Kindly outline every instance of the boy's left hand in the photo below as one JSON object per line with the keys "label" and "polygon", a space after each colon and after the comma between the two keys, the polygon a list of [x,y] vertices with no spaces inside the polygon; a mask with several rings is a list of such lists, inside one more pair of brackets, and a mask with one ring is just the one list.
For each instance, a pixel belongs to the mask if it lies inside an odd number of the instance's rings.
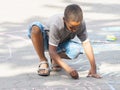
{"label": "boy's left hand", "polygon": [[96,73],[92,73],[91,70],[90,70],[87,77],[91,77],[99,79],[102,78],[101,76]]}

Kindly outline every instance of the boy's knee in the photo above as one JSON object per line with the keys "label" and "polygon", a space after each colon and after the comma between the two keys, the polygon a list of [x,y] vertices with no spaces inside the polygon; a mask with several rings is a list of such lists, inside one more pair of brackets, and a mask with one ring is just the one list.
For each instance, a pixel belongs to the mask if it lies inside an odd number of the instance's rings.
{"label": "boy's knee", "polygon": [[37,26],[32,26],[31,33],[36,34],[40,33],[40,28]]}

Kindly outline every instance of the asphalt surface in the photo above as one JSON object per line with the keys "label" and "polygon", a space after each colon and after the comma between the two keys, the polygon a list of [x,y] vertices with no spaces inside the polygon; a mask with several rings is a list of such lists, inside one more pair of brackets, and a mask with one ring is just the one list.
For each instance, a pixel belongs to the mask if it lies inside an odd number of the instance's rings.
{"label": "asphalt surface", "polygon": [[[119,0],[99,0],[101,1],[91,0],[92,1],[86,0],[83,1],[81,0],[29,0],[0,0],[0,56],[0,90],[120,90],[120,11],[119,13],[120,8],[120,4]],[[73,79],[63,70],[59,72],[54,72],[52,71],[50,76],[46,77],[38,76],[37,72],[39,61],[38,57],[33,47],[31,40],[27,36],[27,30],[31,22],[36,21],[43,21],[49,17],[55,14],[63,12],[66,5],[70,4],[72,3],[76,3],[80,5],[83,10],[84,16],[87,26],[88,34],[92,45],[94,50],[97,66],[97,70],[99,74],[103,77],[102,79],[88,78],[86,77],[88,73],[90,66],[87,57],[85,56],[83,49],[81,49],[83,52],[77,59],[71,61],[65,60],[70,66],[76,69],[79,73],[80,79],[76,80]],[[115,36],[118,39],[113,41],[108,41],[106,37],[111,35]],[[48,53],[46,52],[47,59],[49,59]],[[77,38],[73,39],[77,41]]]}

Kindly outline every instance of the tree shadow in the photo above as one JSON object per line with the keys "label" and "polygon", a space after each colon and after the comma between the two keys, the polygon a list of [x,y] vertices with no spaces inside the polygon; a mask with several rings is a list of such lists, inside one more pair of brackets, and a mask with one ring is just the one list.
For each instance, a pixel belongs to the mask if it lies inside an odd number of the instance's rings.
{"label": "tree shadow", "polygon": [[[4,53],[4,55],[3,60],[0,60],[1,66],[1,72],[8,74],[8,71],[12,73],[13,72],[18,74],[19,75],[15,74],[14,76],[10,76],[6,77],[5,76],[1,77],[0,78],[3,82],[0,82],[1,84],[1,86],[4,82],[6,86],[9,84],[13,86],[8,86],[12,88],[16,85],[15,88],[17,88],[20,86],[25,84],[25,86],[23,86],[23,88],[27,86],[31,88],[32,88],[32,83],[37,82],[36,86],[35,83],[33,86],[35,86],[39,88],[43,86],[44,88],[44,83],[47,81],[51,82],[52,79],[53,81],[55,76],[56,80],[55,81],[59,79],[60,81],[61,77],[58,75],[59,76],[54,75],[49,78],[48,77],[43,79],[42,77],[38,77],[34,71],[35,70],[36,72],[39,60],[37,55],[32,45],[31,41],[27,36],[27,30],[30,24],[31,23],[35,21],[39,21],[43,22],[45,18],[37,16],[33,16],[33,17],[27,19],[20,23],[6,22],[8,21],[0,23],[0,26],[5,29],[3,30],[1,30],[0,33],[1,38],[0,39],[0,48],[7,49]],[[97,13],[112,14],[118,16],[120,15],[119,11],[118,13],[119,5],[120,4],[112,4],[108,5],[104,4],[95,4],[77,1],[74,2],[73,0],[63,0],[62,4],[63,3],[65,3],[67,5],[71,3],[77,3],[83,7],[87,7],[91,8],[87,10],[84,10],[85,13],[90,13],[94,12]],[[91,20],[87,21],[88,30],[93,28],[92,32],[87,32],[92,35],[94,40],[99,39],[101,39],[101,37],[104,37],[104,33],[102,36],[101,32],[103,31],[97,32],[99,31],[95,31],[104,27],[115,26],[115,27],[120,25],[116,24],[112,25],[110,24],[106,24],[112,22],[110,23],[119,22],[120,20],[120,18],[116,19],[112,19],[108,20],[101,19],[103,20]],[[115,50],[116,51],[106,51],[101,53],[97,55],[95,55],[97,62],[98,66],[99,65],[102,63],[106,63],[115,65],[120,63],[115,61],[119,59],[119,51]],[[53,9],[56,8],[62,11],[65,6],[61,5],[62,6],[52,5],[45,5],[45,7],[48,7]],[[85,70],[89,69],[88,63],[86,62],[83,63],[79,62],[82,67],[78,70]],[[76,66],[72,65],[70,65],[74,67],[77,69],[79,66],[78,62]],[[6,83],[7,79],[9,81],[13,80],[12,84],[11,82]],[[81,60],[86,60],[86,57],[82,57],[83,59]],[[39,85],[42,80],[43,82],[43,84]],[[20,80],[16,80],[17,78],[22,79]],[[64,80],[64,78],[63,77],[63,81],[67,80],[68,78]],[[62,73],[61,75],[66,75]],[[0,53],[3,53],[1,50]],[[20,74],[22,73],[26,73],[24,74]],[[94,32],[95,34],[92,33]],[[104,50],[104,45],[103,48]],[[20,73],[17,72],[22,72]]]}

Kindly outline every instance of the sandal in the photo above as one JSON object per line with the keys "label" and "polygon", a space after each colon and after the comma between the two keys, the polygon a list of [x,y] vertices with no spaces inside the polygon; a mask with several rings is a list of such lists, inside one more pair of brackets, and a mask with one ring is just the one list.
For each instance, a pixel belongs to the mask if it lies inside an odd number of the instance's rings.
{"label": "sandal", "polygon": [[[38,68],[38,75],[43,76],[49,76],[50,74],[50,70],[48,65],[48,68],[41,68],[40,66],[43,64],[48,64],[48,62],[46,61],[41,61]],[[41,73],[39,72],[43,70],[48,72],[46,73]]]}

